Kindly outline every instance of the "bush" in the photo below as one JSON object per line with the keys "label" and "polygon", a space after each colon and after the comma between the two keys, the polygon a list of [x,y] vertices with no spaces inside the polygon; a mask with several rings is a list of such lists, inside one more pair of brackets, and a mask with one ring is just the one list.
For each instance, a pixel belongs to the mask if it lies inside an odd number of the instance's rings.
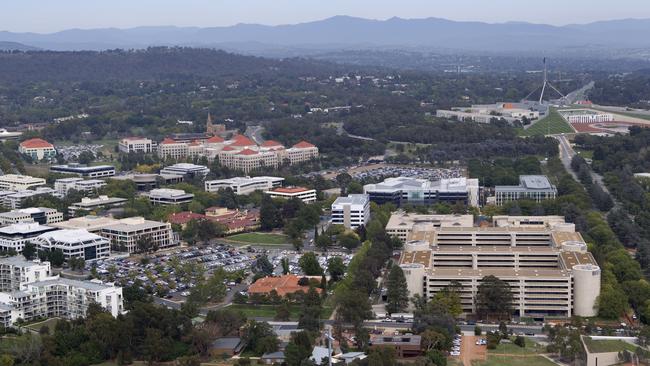
{"label": "bush", "polygon": [[301,286],[308,286],[309,284],[309,279],[306,277],[301,277],[298,281],[298,285]]}
{"label": "bush", "polygon": [[474,331],[475,336],[480,336],[482,334],[482,330],[479,326],[475,326]]}
{"label": "bush", "polygon": [[490,349],[496,349],[496,348],[499,344],[501,339],[501,335],[497,332],[489,332],[487,335],[487,348]]}
{"label": "bush", "polygon": [[526,344],[525,343],[525,338],[522,336],[517,336],[514,341],[514,344],[520,347],[525,348]]}

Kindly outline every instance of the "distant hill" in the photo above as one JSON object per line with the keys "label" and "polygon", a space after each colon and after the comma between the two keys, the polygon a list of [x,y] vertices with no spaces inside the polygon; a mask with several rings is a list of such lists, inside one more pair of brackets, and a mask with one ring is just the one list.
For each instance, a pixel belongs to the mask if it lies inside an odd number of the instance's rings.
{"label": "distant hill", "polygon": [[15,42],[0,41],[0,51],[31,51],[38,50],[38,48],[26,45],[21,43]]}
{"label": "distant hill", "polygon": [[598,48],[622,49],[650,47],[650,19],[629,19],[597,22],[583,25],[557,26],[519,22],[493,23],[448,20],[439,18],[411,19],[393,18],[386,20],[373,20],[343,16],[337,16],[328,19],[291,25],[271,26],[252,24],[241,24],[225,27],[141,27],[126,29],[109,28],[101,29],[73,29],[47,34],[0,32],[0,40],[23,43],[46,49],[57,50],[100,50],[118,48],[140,48],[156,45],[169,45],[254,49],[284,48],[289,47],[328,49],[351,47],[424,47],[455,50],[505,52]]}

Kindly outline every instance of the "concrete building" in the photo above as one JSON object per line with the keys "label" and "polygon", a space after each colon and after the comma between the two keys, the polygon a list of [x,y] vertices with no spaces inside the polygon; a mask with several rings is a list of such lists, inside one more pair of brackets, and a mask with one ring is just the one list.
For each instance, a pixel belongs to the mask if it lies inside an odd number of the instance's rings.
{"label": "concrete building", "polygon": [[46,180],[42,178],[38,178],[25,175],[7,174],[0,176],[0,190],[21,191],[45,185],[46,184]]}
{"label": "concrete building", "polygon": [[281,187],[270,190],[263,192],[273,198],[280,198],[285,199],[298,198],[305,203],[311,203],[316,201],[316,190],[302,187]]}
{"label": "concrete building", "polygon": [[141,217],[131,217],[122,219],[117,222],[103,227],[100,235],[108,240],[114,245],[118,247],[123,247],[130,253],[139,252],[138,241],[142,238],[146,238],[154,248],[163,249],[179,245],[179,241],[174,236],[170,223],[164,223],[155,221],[147,220]]}
{"label": "concrete building", "polygon": [[127,175],[122,175],[111,177],[111,179],[122,180],[129,180],[135,183],[136,187],[138,191],[149,191],[156,188],[159,188],[161,184],[167,185],[180,183],[184,181],[184,177],[179,175],[169,174],[125,174]]}
{"label": "concrete building", "polygon": [[150,139],[141,137],[126,137],[121,140],[118,145],[119,151],[125,153],[153,153],[156,147],[154,142]]}
{"label": "concrete building", "polygon": [[470,107],[457,107],[450,110],[436,110],[436,116],[440,118],[455,119],[459,121],[470,121],[480,123],[490,123],[492,119],[503,119],[510,123],[517,121],[521,121],[525,118],[529,120],[535,120],[539,118],[541,114],[547,113],[545,108],[537,104],[523,103],[506,103],[502,102],[500,103],[481,105],[473,105]]}
{"label": "concrete building", "polygon": [[165,138],[158,146],[158,153],[159,157],[164,159],[169,158],[176,160],[181,160],[187,157],[189,152],[189,145],[184,142],[178,142],[170,138]]}
{"label": "concrete building", "polygon": [[55,180],[54,187],[58,194],[62,196],[67,195],[70,190],[88,193],[97,193],[101,187],[106,186],[106,182],[102,180],[96,179],[90,179],[86,180],[82,178],[76,178],[63,178]]}
{"label": "concrete building", "polygon": [[171,205],[178,205],[182,204],[189,203],[194,199],[194,195],[178,189],[173,189],[161,188],[159,189],[153,189],[146,195],[149,199],[152,204]]}
{"label": "concrete building", "polygon": [[28,208],[13,210],[9,212],[0,213],[0,225],[8,225],[18,223],[28,223],[35,222],[44,225],[51,224],[63,221],[63,213],[59,212],[55,209],[43,207],[32,207]]}
{"label": "concrete building", "polygon": [[13,256],[11,257],[0,258],[0,292],[8,292],[20,290],[22,284],[32,282],[40,281],[51,276],[50,262],[42,262],[38,260],[28,260],[21,256]]}
{"label": "concrete building", "polygon": [[79,211],[85,211],[87,212],[113,208],[123,206],[128,200],[124,198],[114,197],[110,197],[103,195],[98,196],[100,197],[94,198],[84,197],[81,202],[76,203],[68,207],[68,210],[71,216],[76,216]]}
{"label": "concrete building", "polygon": [[72,218],[66,221],[58,222],[51,225],[52,226],[60,229],[64,229],[75,230],[82,229],[95,234],[101,235],[101,232],[104,227],[109,226],[115,224],[120,221],[109,216],[104,216],[86,215],[84,216]]}
{"label": "concrete building", "polygon": [[56,154],[56,150],[52,144],[42,139],[38,138],[34,138],[22,142],[19,145],[18,151],[22,154],[28,155],[34,160],[41,160],[45,159],[47,160],[55,158]]}
{"label": "concrete building", "polygon": [[165,175],[173,175],[193,178],[198,177],[202,179],[206,177],[210,173],[210,169],[206,166],[187,163],[179,163],[163,168],[160,172],[160,174]]}
{"label": "concrete building", "polygon": [[8,194],[2,194],[1,198],[2,200],[2,205],[6,208],[14,210],[17,209],[21,209],[25,200],[29,198],[41,195],[56,195],[56,191],[54,189],[47,187],[38,187],[33,190],[24,190],[15,192],[11,191],[3,191],[3,193],[12,192]]}
{"label": "concrete building", "polygon": [[73,163],[75,164],[59,165],[55,165],[50,167],[50,172],[56,173],[67,174],[73,174],[81,177],[88,178],[92,178],[109,177],[115,175],[115,166],[105,165],[89,166]]}
{"label": "concrete building", "polygon": [[518,186],[495,186],[495,199],[496,205],[501,205],[514,200],[520,200],[524,199],[528,200],[532,200],[539,203],[540,202],[547,199],[554,199],[557,195],[557,188],[553,185],[550,182],[546,176],[538,175],[523,175],[519,177],[520,183]]}
{"label": "concrete building", "polygon": [[35,244],[39,250],[54,250],[58,249],[62,250],[66,259],[75,258],[82,258],[87,261],[96,259],[107,258],[110,254],[110,242],[105,238],[82,229],[72,230],[64,229],[63,230],[51,231],[40,235],[30,241]]}
{"label": "concrete building", "polygon": [[580,124],[585,123],[597,123],[612,122],[615,120],[614,115],[610,113],[606,113],[591,109],[565,109],[557,111],[567,122],[572,123]]}
{"label": "concrete building", "polygon": [[[430,298],[440,291],[454,284],[460,284],[461,305],[465,313],[473,313],[477,311],[475,300],[480,283],[485,276],[493,275],[509,284],[513,294],[513,308],[516,315],[541,319],[547,316],[596,316],[596,303],[600,290],[600,269],[593,257],[587,250],[587,246],[573,224],[565,223],[558,216],[546,217],[514,218],[500,217],[489,227],[474,227],[460,221],[455,224],[438,226],[439,220],[432,220],[426,215],[410,215],[400,226],[407,232],[404,249],[399,262],[407,278],[408,288],[411,295],[418,294]],[[394,229],[404,214],[399,212],[389,223]]]}
{"label": "concrete building", "polygon": [[376,184],[369,184],[364,186],[364,193],[368,195],[370,200],[379,204],[388,203],[393,203],[398,206],[403,204],[426,205],[431,205],[440,202],[454,204],[452,203],[460,202],[473,207],[478,207],[479,203],[479,184],[478,179],[459,178],[445,179],[434,181],[405,177],[397,177],[395,178],[388,178],[384,182]]}
{"label": "concrete building", "polygon": [[3,227],[0,227],[0,252],[14,251],[14,252],[18,253],[22,251],[26,243],[30,242],[34,238],[44,233],[56,230],[56,228],[37,224],[39,223],[18,223]]}
{"label": "concrete building", "polygon": [[416,357],[422,354],[421,343],[421,335],[405,334],[403,335],[373,335],[370,340],[369,345],[370,349],[382,347],[393,348],[397,357],[400,358]]}
{"label": "concrete building", "polygon": [[352,194],[347,197],[339,197],[331,204],[331,224],[342,225],[350,229],[355,229],[361,226],[365,226],[369,222],[370,216],[370,201],[368,195],[362,194]]}
{"label": "concrete building", "polygon": [[211,180],[205,182],[205,190],[208,192],[217,192],[221,189],[231,188],[236,195],[247,195],[257,190],[268,190],[282,186],[284,178],[279,177],[261,176],[259,177],[236,177],[228,179]]}

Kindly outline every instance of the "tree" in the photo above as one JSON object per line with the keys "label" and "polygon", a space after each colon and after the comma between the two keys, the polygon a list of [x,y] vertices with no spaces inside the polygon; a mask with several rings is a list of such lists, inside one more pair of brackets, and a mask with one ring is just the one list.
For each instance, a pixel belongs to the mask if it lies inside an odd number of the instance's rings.
{"label": "tree", "polygon": [[323,274],[323,270],[318,261],[314,253],[312,251],[307,253],[303,254],[299,261],[299,264],[304,274],[308,276],[319,276]]}
{"label": "tree", "polygon": [[341,257],[333,257],[328,260],[328,265],[327,270],[331,277],[331,280],[335,282],[341,279],[345,273],[345,265]]}
{"label": "tree", "polygon": [[22,252],[22,254],[27,260],[31,260],[35,258],[37,252],[36,247],[33,243],[29,242],[26,242],[24,246]]}
{"label": "tree", "polygon": [[285,360],[288,366],[300,366],[302,361],[306,359],[311,355],[313,343],[311,338],[307,332],[301,331],[302,332],[291,333],[291,341],[287,346],[285,350]]}
{"label": "tree", "polygon": [[316,240],[315,238],[315,243],[316,247],[317,247],[323,251],[325,251],[332,245],[332,241],[330,237],[327,235],[320,235]]}
{"label": "tree", "polygon": [[346,231],[346,232],[338,236],[337,239],[340,245],[351,251],[352,250],[356,248],[360,245],[360,241],[358,236],[355,232],[351,231]]}
{"label": "tree", "polygon": [[368,297],[359,294],[365,293],[365,289],[353,288],[346,288],[336,293],[336,302],[338,306],[336,314],[339,320],[347,323],[351,323],[358,326],[362,324],[365,319],[370,319],[372,316],[372,312]]}
{"label": "tree", "polygon": [[624,313],[628,306],[627,300],[627,296],[621,289],[610,284],[606,284],[602,286],[600,294],[598,297],[598,316],[607,319],[617,319]]}
{"label": "tree", "polygon": [[476,297],[477,311],[478,315],[481,317],[497,316],[499,319],[504,318],[509,318],[512,313],[512,307],[513,297],[509,285],[505,282],[492,275],[489,275],[482,278],[480,285],[479,285]]}
{"label": "tree", "polygon": [[352,182],[352,177],[350,174],[346,173],[341,173],[336,176],[336,181],[340,188],[340,192],[341,196],[346,196],[347,194],[347,189],[348,185]]}
{"label": "tree", "polygon": [[291,313],[290,312],[290,305],[287,301],[283,301],[276,309],[276,314],[274,318],[274,320],[279,321],[289,321]]}
{"label": "tree", "polygon": [[261,229],[266,231],[271,230],[279,226],[280,220],[280,214],[278,209],[273,201],[270,196],[264,195],[262,199],[260,210],[260,223]]}
{"label": "tree", "polygon": [[247,319],[243,312],[225,307],[224,309],[209,311],[206,317],[206,322],[217,325],[220,330],[220,335],[227,336],[237,333],[241,327],[245,324]]}
{"label": "tree", "polygon": [[368,359],[368,365],[379,366],[392,366],[397,364],[396,359],[396,352],[394,348],[385,346],[381,346],[372,349],[369,351],[367,361]]}
{"label": "tree", "polygon": [[423,351],[427,352],[434,349],[443,350],[447,342],[447,337],[443,334],[439,332],[432,329],[428,329],[421,334],[421,344]]}
{"label": "tree", "polygon": [[288,258],[284,257],[281,259],[281,263],[283,275],[289,274],[290,270],[289,262]]}
{"label": "tree", "polygon": [[387,299],[386,310],[390,313],[398,313],[406,309],[409,303],[408,291],[406,279],[403,271],[397,264],[391,267],[387,282]]}
{"label": "tree", "polygon": [[523,336],[519,335],[515,338],[514,343],[514,344],[522,348],[525,348],[526,344],[525,339]]}
{"label": "tree", "polygon": [[479,326],[475,326],[474,331],[475,336],[480,336],[482,334],[482,330]]}
{"label": "tree", "polygon": [[274,268],[273,264],[271,263],[266,255],[262,255],[255,261],[252,267],[252,271],[256,274],[258,274],[261,276],[269,276],[273,274]]}
{"label": "tree", "polygon": [[89,164],[94,161],[95,157],[93,153],[91,151],[85,150],[80,153],[78,157],[78,162],[85,165]]}

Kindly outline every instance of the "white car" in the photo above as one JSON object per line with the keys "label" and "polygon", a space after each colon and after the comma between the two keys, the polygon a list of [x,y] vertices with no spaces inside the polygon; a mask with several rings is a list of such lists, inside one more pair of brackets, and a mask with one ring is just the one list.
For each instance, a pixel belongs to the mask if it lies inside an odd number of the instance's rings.
{"label": "white car", "polygon": [[458,351],[453,351],[449,354],[452,356],[460,356],[460,352]]}

